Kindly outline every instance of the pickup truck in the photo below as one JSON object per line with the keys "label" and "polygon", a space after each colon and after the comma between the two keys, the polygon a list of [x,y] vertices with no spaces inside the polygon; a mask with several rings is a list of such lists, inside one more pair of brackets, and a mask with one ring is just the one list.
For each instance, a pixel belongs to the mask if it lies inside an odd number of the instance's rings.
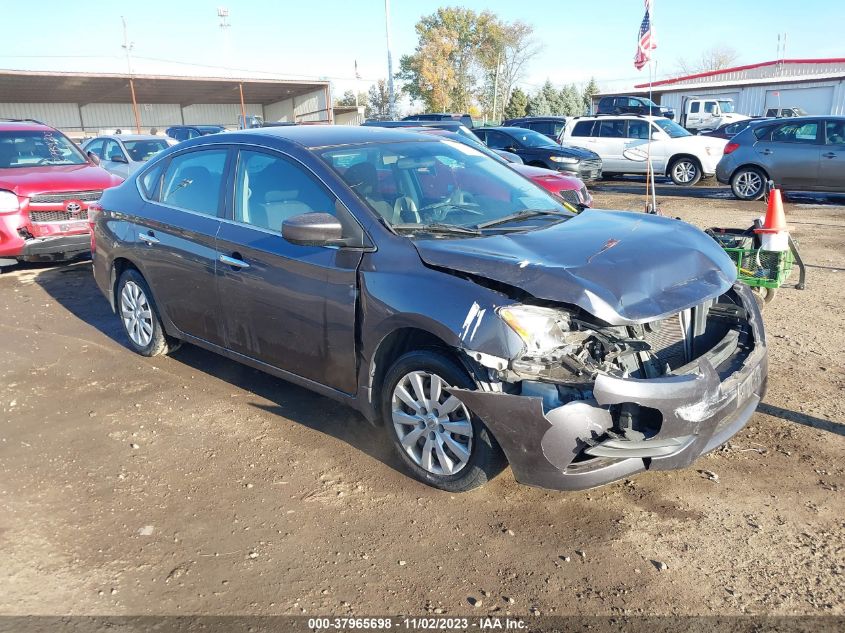
{"label": "pickup truck", "polygon": [[735,112],[734,104],[731,99],[711,98],[685,97],[682,102],[680,124],[693,133],[713,130],[724,124],[751,118]]}

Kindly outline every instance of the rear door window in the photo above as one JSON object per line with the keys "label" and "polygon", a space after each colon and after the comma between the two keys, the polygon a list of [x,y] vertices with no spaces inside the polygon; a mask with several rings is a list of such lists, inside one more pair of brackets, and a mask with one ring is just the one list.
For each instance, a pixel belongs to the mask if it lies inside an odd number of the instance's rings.
{"label": "rear door window", "polygon": [[798,122],[788,123],[775,128],[772,134],[772,141],[776,142],[797,143],[815,143],[818,135],[818,122]]}
{"label": "rear door window", "polygon": [[172,158],[166,170],[160,201],[164,204],[206,215],[217,215],[220,208],[222,187],[228,150],[224,149],[209,149],[185,153]]}
{"label": "rear door window", "polygon": [[602,121],[599,122],[599,131],[598,136],[605,138],[625,138],[626,134],[626,122],[623,118],[622,120]]}

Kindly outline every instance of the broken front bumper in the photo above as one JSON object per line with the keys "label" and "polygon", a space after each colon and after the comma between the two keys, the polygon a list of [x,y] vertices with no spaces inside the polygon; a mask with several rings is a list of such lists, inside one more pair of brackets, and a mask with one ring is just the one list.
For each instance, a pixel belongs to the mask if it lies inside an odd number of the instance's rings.
{"label": "broken front bumper", "polygon": [[[626,379],[600,375],[593,386],[593,399],[575,401],[545,409],[541,398],[486,391],[451,390],[486,423],[505,453],[517,480],[524,484],[553,489],[574,490],[599,486],[644,470],[666,470],[686,467],[701,455],[719,446],[739,431],[748,421],[765,394],[767,373],[767,351],[761,315],[748,288],[740,287],[737,292],[745,304],[753,337],[753,349],[739,350],[725,360],[718,346],[695,361],[695,368],[692,372],[655,379]],[[662,417],[659,431],[646,439],[631,439],[606,434],[614,427],[609,406],[630,403],[659,411]]]}

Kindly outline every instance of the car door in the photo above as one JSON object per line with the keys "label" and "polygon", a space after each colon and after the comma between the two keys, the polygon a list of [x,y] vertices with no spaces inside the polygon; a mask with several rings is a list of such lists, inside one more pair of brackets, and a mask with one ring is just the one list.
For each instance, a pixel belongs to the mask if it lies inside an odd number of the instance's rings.
{"label": "car door", "polygon": [[[176,327],[186,334],[219,346],[224,345],[224,331],[215,289],[215,271],[217,263],[216,238],[221,222],[225,176],[227,172],[230,152],[227,146],[213,145],[191,149],[171,156],[155,185],[150,184],[144,216],[136,225],[138,256],[144,267],[143,271],[160,307]],[[155,173],[156,167],[141,178]]]}
{"label": "car door", "polygon": [[630,172],[633,163],[622,156],[627,142],[626,133],[626,119],[608,119],[606,120],[599,120],[593,128],[593,135],[596,139],[595,143],[588,147],[597,153],[602,159],[602,172],[607,173],[623,173]]}
{"label": "car door", "polygon": [[103,154],[101,160],[101,166],[108,171],[125,179],[129,174],[128,157],[119,143],[113,139],[106,139],[103,148]]}
{"label": "car door", "polygon": [[845,191],[845,120],[828,120],[824,122],[825,134],[825,143],[821,150],[819,177],[819,185],[827,190],[841,192]]}
{"label": "car door", "polygon": [[[357,298],[357,269],[363,253],[359,250],[291,244],[281,236],[283,220],[304,213],[315,212],[348,214],[337,199],[311,171],[292,157],[268,150],[241,148],[230,188],[229,219],[223,223],[217,238],[218,264],[217,287],[224,304],[223,315],[228,349],[277,368],[348,393],[356,391],[355,310]],[[347,215],[341,221],[350,221],[351,216]]]}
{"label": "car door", "polygon": [[801,120],[781,123],[754,146],[762,164],[776,185],[799,190],[804,189],[814,189],[818,186],[820,158],[822,147],[819,142],[820,136],[820,120]]}
{"label": "car door", "polygon": [[642,119],[628,119],[625,133],[626,139],[621,157],[627,161],[625,171],[632,173],[646,172],[649,159],[655,171],[659,173],[665,171],[667,147],[665,141],[657,140],[649,143],[649,137],[652,131],[659,131],[657,127],[650,124],[648,120]]}

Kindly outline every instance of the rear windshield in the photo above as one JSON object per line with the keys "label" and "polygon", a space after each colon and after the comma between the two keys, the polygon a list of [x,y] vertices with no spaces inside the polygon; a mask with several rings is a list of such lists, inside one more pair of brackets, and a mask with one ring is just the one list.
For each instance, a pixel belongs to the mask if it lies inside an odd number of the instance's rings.
{"label": "rear windshield", "polygon": [[134,162],[144,162],[148,160],[158,153],[170,147],[165,139],[153,139],[149,140],[136,140],[132,141],[124,140],[123,144]]}
{"label": "rear windshield", "polygon": [[84,154],[66,137],[57,131],[51,130],[44,131],[8,131],[0,132],[0,169],[52,165],[79,165],[89,162]]}

